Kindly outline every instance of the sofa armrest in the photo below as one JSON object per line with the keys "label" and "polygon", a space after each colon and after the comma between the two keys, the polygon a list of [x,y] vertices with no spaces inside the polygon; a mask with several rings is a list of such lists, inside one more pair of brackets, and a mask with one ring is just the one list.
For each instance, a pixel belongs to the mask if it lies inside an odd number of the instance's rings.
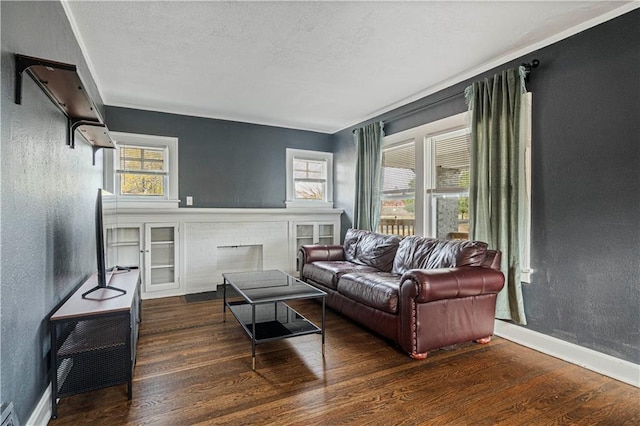
{"label": "sofa armrest", "polygon": [[317,261],[340,261],[345,259],[344,250],[342,245],[301,245],[298,253],[303,265],[304,264],[311,263]]}
{"label": "sofa armrest", "polygon": [[305,280],[304,269],[304,265],[317,261],[339,261],[345,259],[344,249],[342,245],[301,245],[298,251],[298,271],[299,269],[301,279]]}
{"label": "sofa armrest", "polygon": [[408,271],[402,275],[400,293],[403,298],[408,297],[414,299],[416,303],[423,303],[438,300],[460,298],[485,294],[497,293],[503,288],[505,279],[503,273],[490,268],[478,267],[457,267],[459,268],[425,269],[416,269]]}

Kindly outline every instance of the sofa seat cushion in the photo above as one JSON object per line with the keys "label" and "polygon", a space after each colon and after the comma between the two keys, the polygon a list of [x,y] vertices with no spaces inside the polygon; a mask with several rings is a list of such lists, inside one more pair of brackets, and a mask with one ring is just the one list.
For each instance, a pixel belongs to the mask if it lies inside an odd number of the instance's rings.
{"label": "sofa seat cushion", "polygon": [[303,269],[304,278],[308,279],[335,290],[337,287],[338,280],[345,274],[353,272],[377,272],[377,269],[370,266],[362,265],[346,261],[317,261],[312,263],[305,265]]}
{"label": "sofa seat cushion", "polygon": [[398,312],[398,298],[401,275],[394,274],[386,272],[378,272],[368,273],[356,272],[343,275],[338,282],[337,289],[339,293],[353,300],[376,309],[395,314]]}

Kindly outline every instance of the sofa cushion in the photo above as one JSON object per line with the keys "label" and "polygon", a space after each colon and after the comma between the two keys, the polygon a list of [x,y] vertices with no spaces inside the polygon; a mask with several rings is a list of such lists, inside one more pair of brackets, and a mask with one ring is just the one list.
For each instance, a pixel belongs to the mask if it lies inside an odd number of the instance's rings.
{"label": "sofa cushion", "polygon": [[304,278],[308,279],[335,290],[339,279],[344,274],[358,271],[365,272],[377,272],[377,269],[366,265],[361,265],[345,261],[317,261],[306,265],[305,265],[303,270]]}
{"label": "sofa cushion", "polygon": [[487,244],[483,242],[464,240],[444,240],[428,238],[416,236],[410,236],[403,239],[400,244],[394,260],[392,272],[398,274],[402,274],[407,271],[413,269],[429,269],[446,268],[466,266],[481,266],[485,258],[487,251]]}
{"label": "sofa cushion", "polygon": [[400,236],[380,234],[369,231],[354,229],[349,229],[346,234],[344,243],[345,259],[358,264],[370,266],[384,272],[390,272],[392,268],[394,259],[401,239]]}
{"label": "sofa cushion", "polygon": [[398,297],[400,281],[401,276],[385,272],[366,273],[358,272],[343,275],[338,282],[337,289],[339,293],[355,301],[379,310],[394,314],[398,312]]}

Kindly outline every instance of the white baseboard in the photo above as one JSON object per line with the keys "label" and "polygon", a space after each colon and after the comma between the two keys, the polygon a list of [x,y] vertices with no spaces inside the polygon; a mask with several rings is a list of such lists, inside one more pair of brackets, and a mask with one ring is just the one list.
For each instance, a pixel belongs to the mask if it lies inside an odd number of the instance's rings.
{"label": "white baseboard", "polygon": [[549,355],[634,386],[640,388],[640,365],[636,364],[568,342],[513,324],[496,319],[494,334],[511,341]]}
{"label": "white baseboard", "polygon": [[31,415],[25,424],[27,426],[46,426],[51,419],[52,409],[51,405],[52,387],[50,383],[35,408]]}

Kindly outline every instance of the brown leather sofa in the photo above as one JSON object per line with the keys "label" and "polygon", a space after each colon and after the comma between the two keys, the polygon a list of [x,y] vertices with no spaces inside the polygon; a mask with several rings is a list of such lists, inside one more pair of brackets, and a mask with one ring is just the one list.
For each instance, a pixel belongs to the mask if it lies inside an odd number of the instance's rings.
{"label": "brown leather sofa", "polygon": [[396,343],[413,358],[424,359],[430,350],[469,341],[488,343],[493,335],[496,297],[504,284],[504,276],[500,271],[501,252],[487,249],[486,243],[466,240],[442,240],[413,236],[403,238],[349,228],[343,245],[304,245],[299,249],[300,273],[301,279],[327,292],[327,305],[337,311]]}

